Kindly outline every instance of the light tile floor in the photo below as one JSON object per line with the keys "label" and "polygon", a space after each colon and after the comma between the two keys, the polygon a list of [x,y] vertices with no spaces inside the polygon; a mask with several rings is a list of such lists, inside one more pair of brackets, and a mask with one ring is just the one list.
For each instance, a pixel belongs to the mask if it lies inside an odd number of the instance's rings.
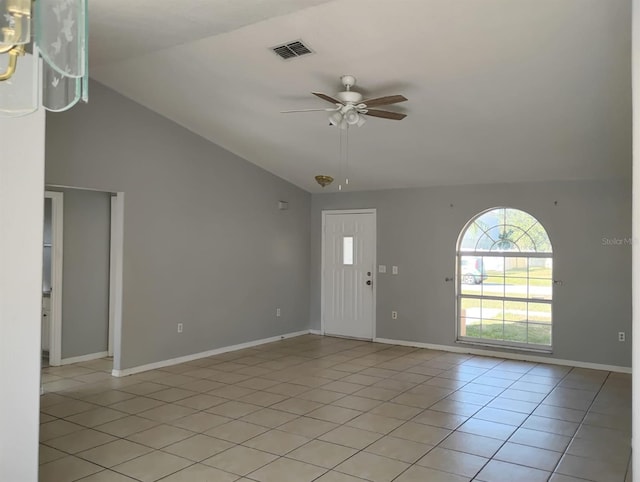
{"label": "light tile floor", "polygon": [[123,482],[127,481],[204,482],[256,481],[263,482],[441,482],[483,481],[488,482],[581,482],[630,482],[631,375],[443,352],[309,335],[121,378],[111,378],[109,359],[42,369],[46,394],[41,397],[40,482]]}

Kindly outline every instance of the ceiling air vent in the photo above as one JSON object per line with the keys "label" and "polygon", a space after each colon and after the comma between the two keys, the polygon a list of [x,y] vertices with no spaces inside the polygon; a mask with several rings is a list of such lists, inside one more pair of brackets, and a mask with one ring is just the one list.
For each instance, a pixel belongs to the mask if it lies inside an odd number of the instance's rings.
{"label": "ceiling air vent", "polygon": [[270,49],[283,59],[286,60],[293,58],[299,57],[308,54],[313,53],[313,51],[299,40],[285,44],[274,47]]}

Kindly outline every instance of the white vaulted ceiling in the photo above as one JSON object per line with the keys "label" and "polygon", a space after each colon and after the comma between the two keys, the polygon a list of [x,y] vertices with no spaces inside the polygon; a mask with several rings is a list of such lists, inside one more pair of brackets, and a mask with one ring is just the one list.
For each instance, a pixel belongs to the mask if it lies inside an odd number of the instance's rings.
{"label": "white vaulted ceiling", "polygon": [[[338,175],[339,130],[329,126],[324,112],[281,114],[280,110],[331,107],[310,94],[311,90],[334,94],[340,89],[339,75],[352,74],[358,78],[358,86],[369,96],[403,93],[410,101],[387,108],[408,114],[402,122],[370,118],[363,127],[349,129],[349,167],[352,190],[476,183],[611,178],[629,175],[631,154],[630,0],[189,0],[178,2],[163,0],[90,0],[91,77],[246,159],[310,191],[321,191],[313,179],[316,174]],[[316,53],[284,62],[268,48],[300,38]]]}

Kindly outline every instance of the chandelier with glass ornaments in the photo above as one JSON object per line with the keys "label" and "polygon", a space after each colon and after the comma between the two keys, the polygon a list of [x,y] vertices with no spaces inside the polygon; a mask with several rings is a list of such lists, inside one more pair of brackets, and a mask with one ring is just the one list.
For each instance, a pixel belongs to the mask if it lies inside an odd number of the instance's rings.
{"label": "chandelier with glass ornaments", "polygon": [[0,116],[12,117],[30,114],[42,107],[50,111],[65,111],[81,100],[86,102],[88,98],[87,9],[87,0],[0,0]]}

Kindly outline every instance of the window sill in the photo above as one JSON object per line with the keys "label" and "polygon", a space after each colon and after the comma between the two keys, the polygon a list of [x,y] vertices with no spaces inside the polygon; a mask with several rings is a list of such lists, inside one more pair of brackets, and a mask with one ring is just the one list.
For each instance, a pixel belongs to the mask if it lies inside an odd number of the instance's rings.
{"label": "window sill", "polygon": [[496,349],[500,349],[519,352],[528,352],[546,354],[553,354],[553,348],[536,347],[497,343],[488,343],[474,340],[464,339],[457,339],[455,344],[468,345]]}

